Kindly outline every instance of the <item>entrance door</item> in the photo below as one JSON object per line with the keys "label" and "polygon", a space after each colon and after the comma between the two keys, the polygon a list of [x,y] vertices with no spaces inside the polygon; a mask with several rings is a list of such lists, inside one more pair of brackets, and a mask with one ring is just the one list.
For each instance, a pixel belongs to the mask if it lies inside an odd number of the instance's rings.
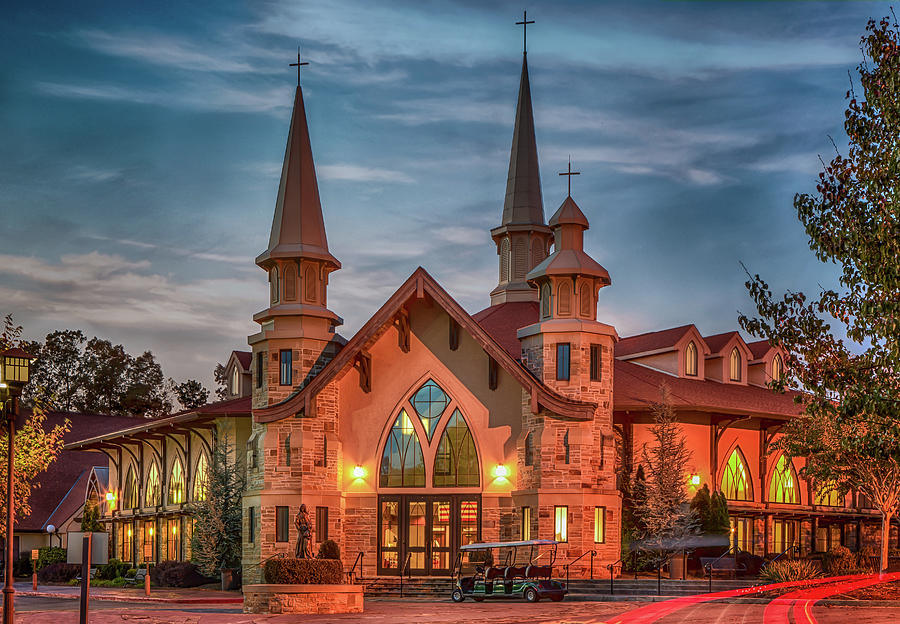
{"label": "entrance door", "polygon": [[480,538],[480,495],[391,495],[379,497],[378,575],[398,574],[409,557],[409,573],[413,575],[448,575],[460,545],[478,542]]}

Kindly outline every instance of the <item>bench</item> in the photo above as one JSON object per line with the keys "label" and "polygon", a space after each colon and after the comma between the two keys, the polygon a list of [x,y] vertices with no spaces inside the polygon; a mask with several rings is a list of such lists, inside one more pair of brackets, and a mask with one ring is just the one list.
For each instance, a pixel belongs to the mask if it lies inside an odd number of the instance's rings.
{"label": "bench", "polygon": [[135,574],[132,576],[125,576],[125,586],[136,585],[143,585],[145,581],[147,574],[147,568],[141,568],[136,570]]}
{"label": "bench", "polygon": [[705,573],[721,575],[726,575],[732,578],[739,572],[747,572],[747,567],[743,564],[737,563],[734,557],[730,556],[720,558],[706,557],[700,557],[701,566]]}

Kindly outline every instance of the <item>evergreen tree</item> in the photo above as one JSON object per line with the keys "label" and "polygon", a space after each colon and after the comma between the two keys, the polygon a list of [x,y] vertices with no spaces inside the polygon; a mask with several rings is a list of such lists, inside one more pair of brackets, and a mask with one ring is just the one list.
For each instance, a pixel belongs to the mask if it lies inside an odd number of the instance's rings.
{"label": "evergreen tree", "polygon": [[100,521],[101,512],[100,507],[93,499],[89,498],[85,501],[82,513],[81,525],[80,527],[82,532],[104,532],[105,530]]}

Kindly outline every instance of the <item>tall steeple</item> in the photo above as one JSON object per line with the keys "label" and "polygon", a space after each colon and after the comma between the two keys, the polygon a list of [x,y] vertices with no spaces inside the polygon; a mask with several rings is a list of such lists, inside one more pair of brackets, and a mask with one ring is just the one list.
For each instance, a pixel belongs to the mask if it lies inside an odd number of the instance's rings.
{"label": "tall steeple", "polygon": [[[256,264],[269,273],[269,302],[266,308],[254,315],[253,320],[260,324],[262,331],[247,338],[254,351],[254,406],[259,407],[279,401],[304,384],[333,357],[343,340],[334,330],[343,320],[327,308],[327,289],[330,273],[341,268],[341,263],[329,252],[311,147],[302,90],[298,81],[271,231],[267,249],[256,258]],[[260,371],[265,378],[258,381]]]}
{"label": "tall steeple", "polygon": [[507,183],[501,225],[491,230],[499,258],[499,283],[491,293],[491,305],[510,302],[538,300],[538,292],[525,281],[525,275],[547,256],[552,235],[544,220],[540,177],[527,60],[527,52],[523,52],[523,59]]}

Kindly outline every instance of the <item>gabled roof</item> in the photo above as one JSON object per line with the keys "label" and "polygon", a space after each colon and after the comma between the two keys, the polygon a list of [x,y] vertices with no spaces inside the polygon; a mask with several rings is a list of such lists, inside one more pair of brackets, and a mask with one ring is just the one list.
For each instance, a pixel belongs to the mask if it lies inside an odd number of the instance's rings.
{"label": "gabled roof", "polygon": [[423,268],[419,267],[342,349],[308,384],[279,403],[254,411],[255,420],[260,423],[274,422],[302,413],[308,416],[311,412],[312,399],[334,379],[340,372],[353,365],[359,353],[381,336],[407,301],[413,297],[421,298],[428,296],[468,333],[478,344],[531,394],[533,408],[542,405],[551,412],[562,417],[580,420],[590,420],[596,408],[596,404],[572,400],[557,393],[543,384],[496,342],[487,331],[454,300]]}
{"label": "gabled roof", "polygon": [[703,338],[710,350],[711,355],[715,355],[721,353],[728,343],[736,336],[742,342],[740,335],[737,331],[731,331],[709,336],[704,336]]}
{"label": "gabled roof", "polygon": [[676,344],[692,329],[696,329],[693,323],[676,327],[622,338],[615,344],[615,357],[623,357],[640,353],[657,352],[663,352],[674,349]]}
{"label": "gabled roof", "polygon": [[515,359],[521,359],[521,343],[517,336],[517,330],[535,323],[539,321],[539,303],[532,301],[525,302],[509,302],[491,306],[474,314],[473,317],[489,335]]}
{"label": "gabled roof", "polygon": [[695,378],[680,378],[630,361],[614,360],[613,396],[614,411],[645,410],[660,400],[660,385],[665,383],[669,387],[673,406],[677,409],[728,414],[788,417],[796,416],[802,412],[802,406],[794,402],[794,398],[798,393],[790,391],[780,395],[769,389],[750,385],[727,384]]}
{"label": "gabled roof", "polygon": [[753,360],[758,360],[764,358],[774,347],[770,344],[768,340],[762,340],[746,343],[751,352]]}
{"label": "gabled roof", "polygon": [[252,361],[252,352],[246,351],[238,351],[236,350],[232,352],[233,357],[235,357],[242,368],[244,373],[250,372],[250,368]]}

